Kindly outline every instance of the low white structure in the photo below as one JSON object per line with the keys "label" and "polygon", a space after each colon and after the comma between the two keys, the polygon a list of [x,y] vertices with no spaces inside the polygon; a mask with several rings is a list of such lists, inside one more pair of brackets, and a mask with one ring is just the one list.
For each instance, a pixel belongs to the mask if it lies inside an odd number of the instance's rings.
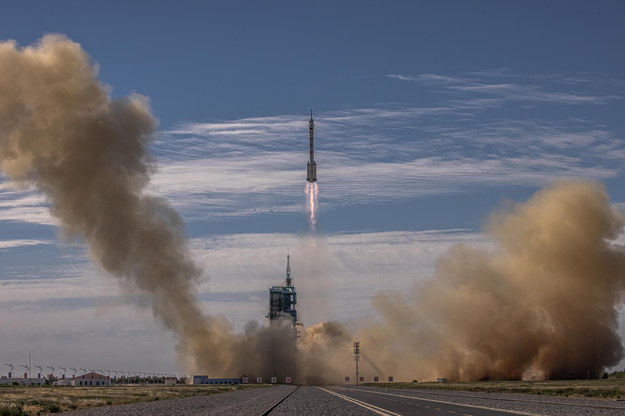
{"label": "low white structure", "polygon": [[91,372],[80,376],[74,377],[70,380],[71,382],[70,386],[75,386],[79,387],[84,386],[111,386],[111,381],[109,377],[93,372]]}
{"label": "low white structure", "polygon": [[237,385],[241,383],[241,379],[235,378],[210,378],[206,375],[194,375],[192,384],[196,385],[200,384],[221,385]]}
{"label": "low white structure", "polygon": [[59,386],[72,386],[72,379],[68,378],[61,378],[63,379],[58,379],[54,381],[54,385]]}
{"label": "low white structure", "polygon": [[38,386],[45,385],[46,381],[45,378],[41,378],[25,377],[21,378],[13,377],[0,377],[0,385],[14,385],[16,384],[26,386]]}

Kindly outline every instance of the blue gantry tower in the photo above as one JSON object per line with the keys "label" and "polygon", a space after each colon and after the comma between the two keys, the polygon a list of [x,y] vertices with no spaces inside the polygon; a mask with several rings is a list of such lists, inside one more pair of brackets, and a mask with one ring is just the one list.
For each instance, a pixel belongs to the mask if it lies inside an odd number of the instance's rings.
{"label": "blue gantry tower", "polygon": [[269,312],[266,317],[272,321],[286,318],[292,321],[293,326],[295,326],[297,322],[297,311],[295,307],[297,300],[297,294],[295,288],[292,283],[290,263],[290,255],[287,254],[286,278],[286,282],[285,286],[274,286],[269,289]]}

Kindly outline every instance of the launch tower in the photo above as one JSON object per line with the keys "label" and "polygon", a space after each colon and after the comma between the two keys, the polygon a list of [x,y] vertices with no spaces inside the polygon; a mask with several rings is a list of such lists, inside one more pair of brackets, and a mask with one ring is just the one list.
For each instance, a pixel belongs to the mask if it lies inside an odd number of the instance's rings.
{"label": "launch tower", "polygon": [[290,255],[287,255],[286,278],[286,282],[285,286],[274,286],[269,289],[269,312],[266,316],[272,321],[282,318],[287,318],[291,320],[293,325],[295,326],[297,322],[297,311],[295,308],[297,301],[297,296],[295,288],[292,283],[290,264]]}

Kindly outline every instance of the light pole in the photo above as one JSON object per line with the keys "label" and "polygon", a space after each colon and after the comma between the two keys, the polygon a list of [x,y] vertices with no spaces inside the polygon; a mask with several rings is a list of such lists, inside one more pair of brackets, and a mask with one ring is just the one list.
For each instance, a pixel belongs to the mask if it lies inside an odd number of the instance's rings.
{"label": "light pole", "polygon": [[358,342],[354,342],[353,345],[354,349],[353,347],[354,358],[356,369],[356,384],[358,387],[359,383],[359,370],[360,350],[360,343]]}
{"label": "light pole", "polygon": [[12,363],[4,363],[4,365],[10,368],[9,377],[7,378],[12,378],[14,376],[13,371],[14,367]]}

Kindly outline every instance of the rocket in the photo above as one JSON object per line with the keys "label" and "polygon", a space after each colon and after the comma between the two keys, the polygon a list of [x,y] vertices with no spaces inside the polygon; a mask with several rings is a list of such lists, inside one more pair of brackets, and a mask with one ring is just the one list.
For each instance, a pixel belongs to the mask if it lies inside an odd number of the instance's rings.
{"label": "rocket", "polygon": [[307,182],[317,182],[317,168],[316,163],[314,159],[314,122],[312,114],[312,110],[309,122],[309,160],[307,164]]}

